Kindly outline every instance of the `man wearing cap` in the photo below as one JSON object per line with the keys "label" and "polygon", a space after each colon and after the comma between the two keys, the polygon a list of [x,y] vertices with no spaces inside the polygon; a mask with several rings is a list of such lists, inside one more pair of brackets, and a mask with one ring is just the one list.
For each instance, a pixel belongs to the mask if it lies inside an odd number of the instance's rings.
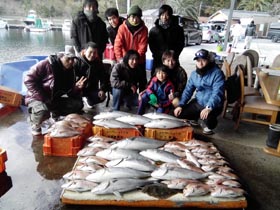
{"label": "man wearing cap", "polygon": [[121,62],[124,56],[128,50],[135,50],[139,53],[140,57],[139,62],[139,68],[141,69],[142,79],[139,85],[139,90],[142,91],[146,88],[147,81],[146,76],[146,66],[145,68],[146,57],[145,55],[147,50],[148,40],[148,30],[143,20],[141,19],[142,15],[142,11],[138,5],[133,5],[129,10],[127,18],[119,28],[117,34],[114,45],[114,51],[117,61]]}
{"label": "man wearing cap", "polygon": [[31,67],[24,80],[27,90],[25,101],[28,107],[28,111],[30,115],[29,119],[31,124],[32,134],[35,135],[41,135],[41,126],[42,122],[50,117],[50,112],[56,117],[61,115],[64,116],[73,113],[78,113],[82,110],[83,106],[81,95],[81,90],[85,82],[85,78],[82,78],[76,82],[76,75],[73,67],[75,58],[75,52],[73,47],[66,47],[64,52],[62,52],[56,55],[51,55],[46,59]]}
{"label": "man wearing cap", "polygon": [[77,15],[73,20],[71,30],[71,38],[76,51],[79,52],[85,47],[84,45],[88,43],[90,41],[94,42],[98,44],[98,54],[101,59],[102,59],[104,50],[105,50],[106,44],[108,41],[108,35],[105,22],[98,16],[99,11],[98,10],[98,4],[97,0],[84,0],[83,7],[83,11],[79,11]]}
{"label": "man wearing cap", "polygon": [[[193,71],[184,90],[178,107],[174,111],[174,115],[179,118],[191,120],[191,124],[196,125],[199,119],[201,125],[203,129],[203,133],[207,135],[213,134],[213,130],[217,125],[217,119],[218,115],[222,113],[224,101],[224,96],[225,80],[223,72],[219,69],[215,62],[213,53],[210,52],[204,49],[200,49],[195,55],[194,60],[196,60],[196,71]],[[196,93],[194,98],[191,97],[195,91]]]}
{"label": "man wearing cap", "polygon": [[173,9],[168,5],[163,4],[159,9],[158,19],[155,22],[155,26],[150,30],[149,35],[149,41],[148,39],[150,49],[152,53],[153,59],[153,65],[151,75],[153,75],[156,67],[162,65],[162,55],[164,51],[169,50],[173,50],[175,58],[179,60],[179,56],[184,48],[184,40],[185,42],[184,32],[183,28],[178,24],[178,17],[173,16]]}

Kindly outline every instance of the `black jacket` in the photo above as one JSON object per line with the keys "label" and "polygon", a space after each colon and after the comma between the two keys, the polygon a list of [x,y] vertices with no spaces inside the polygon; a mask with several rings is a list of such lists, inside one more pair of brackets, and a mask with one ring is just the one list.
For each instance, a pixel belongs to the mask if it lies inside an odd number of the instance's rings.
{"label": "black jacket", "polygon": [[105,22],[99,17],[97,17],[97,21],[89,22],[87,18],[83,12],[79,12],[77,16],[78,17],[75,17],[72,23],[71,32],[71,39],[73,40],[73,44],[78,51],[80,52],[84,46],[84,45],[90,41],[94,42],[99,45],[98,46],[98,53],[100,57],[101,58],[102,58],[104,50],[105,50],[106,44],[108,41],[108,35]]}
{"label": "black jacket", "polygon": [[109,39],[112,44],[113,46],[114,44],[114,43],[118,30],[119,26],[122,24],[125,19],[126,18],[120,17],[119,18],[119,25],[115,28],[114,29],[111,25],[107,27],[107,28]]}

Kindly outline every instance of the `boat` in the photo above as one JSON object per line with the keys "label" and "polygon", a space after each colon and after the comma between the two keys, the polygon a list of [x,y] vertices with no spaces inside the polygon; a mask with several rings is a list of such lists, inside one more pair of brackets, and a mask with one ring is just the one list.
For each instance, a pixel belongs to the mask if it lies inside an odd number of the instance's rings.
{"label": "boat", "polygon": [[28,14],[24,21],[25,24],[28,25],[35,25],[36,17],[37,19],[37,14],[35,10],[29,10]]}
{"label": "boat", "polygon": [[70,31],[71,30],[72,20],[70,19],[65,19],[62,25],[62,31]]}
{"label": "boat", "polygon": [[51,22],[47,21],[43,21],[41,18],[37,18],[35,21],[35,25],[31,25],[26,27],[26,31],[31,32],[46,32],[50,30],[51,30],[51,24],[52,26]]}
{"label": "boat", "polygon": [[8,22],[2,19],[0,19],[0,29],[8,29],[9,27]]}

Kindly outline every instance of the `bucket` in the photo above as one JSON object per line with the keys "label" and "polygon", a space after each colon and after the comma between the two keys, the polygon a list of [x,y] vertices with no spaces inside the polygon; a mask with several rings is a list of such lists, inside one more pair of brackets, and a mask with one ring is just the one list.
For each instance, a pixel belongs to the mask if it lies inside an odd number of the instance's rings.
{"label": "bucket", "polygon": [[266,141],[266,145],[271,148],[277,149],[279,143],[280,137],[280,124],[271,124],[273,125],[269,125],[269,127],[268,136]]}
{"label": "bucket", "polygon": [[151,71],[153,66],[153,59],[146,59],[146,70],[147,70]]}

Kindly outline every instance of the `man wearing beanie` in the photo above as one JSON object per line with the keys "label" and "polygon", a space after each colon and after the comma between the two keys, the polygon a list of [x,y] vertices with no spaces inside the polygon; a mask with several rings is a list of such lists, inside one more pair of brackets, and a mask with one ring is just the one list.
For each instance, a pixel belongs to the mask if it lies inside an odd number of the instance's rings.
{"label": "man wearing beanie", "polygon": [[133,5],[129,10],[127,18],[119,28],[117,34],[114,45],[114,51],[117,61],[121,62],[123,58],[127,51],[132,49],[137,51],[140,56],[139,62],[139,66],[141,70],[141,82],[139,85],[139,92],[143,91],[146,87],[147,82],[146,75],[146,66],[145,68],[146,57],[145,55],[147,50],[148,40],[148,30],[143,20],[141,19],[142,15],[142,11],[138,5]]}
{"label": "man wearing beanie", "polygon": [[149,35],[149,41],[148,39],[150,49],[152,53],[153,59],[153,65],[151,75],[153,75],[156,67],[162,65],[162,55],[164,51],[169,50],[174,51],[174,55],[178,61],[179,60],[179,56],[182,51],[184,47],[184,42],[185,40],[183,28],[178,24],[178,18],[173,15],[173,9],[168,5],[162,5],[159,9],[159,13],[158,18],[155,22],[155,26],[150,30]]}
{"label": "man wearing beanie", "polygon": [[101,60],[106,46],[106,44],[108,41],[108,35],[105,22],[98,16],[98,4],[97,0],[84,0],[83,7],[83,11],[79,11],[77,15],[73,20],[71,30],[71,38],[76,51],[79,52],[83,49],[88,42],[95,42],[98,46],[98,54]]}

